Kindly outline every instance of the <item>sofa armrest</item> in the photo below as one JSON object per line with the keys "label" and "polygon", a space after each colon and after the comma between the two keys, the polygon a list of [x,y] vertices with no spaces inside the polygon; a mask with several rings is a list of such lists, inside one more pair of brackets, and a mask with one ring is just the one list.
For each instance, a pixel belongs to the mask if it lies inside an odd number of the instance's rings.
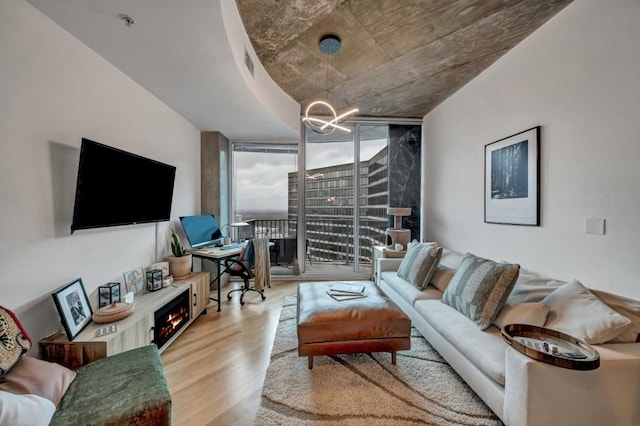
{"label": "sofa armrest", "polygon": [[402,258],[379,258],[375,261],[377,262],[376,269],[377,273],[375,277],[376,284],[380,285],[380,276],[382,272],[393,271],[397,271],[399,266],[402,261]]}
{"label": "sofa armrest", "polygon": [[640,424],[640,387],[637,382],[640,375],[640,344],[612,344],[595,346],[600,354],[600,367],[594,370],[584,371],[565,369],[531,359],[511,347],[506,347],[504,418],[506,425],[540,426],[553,424],[564,425],[595,425],[610,424],[631,426]]}

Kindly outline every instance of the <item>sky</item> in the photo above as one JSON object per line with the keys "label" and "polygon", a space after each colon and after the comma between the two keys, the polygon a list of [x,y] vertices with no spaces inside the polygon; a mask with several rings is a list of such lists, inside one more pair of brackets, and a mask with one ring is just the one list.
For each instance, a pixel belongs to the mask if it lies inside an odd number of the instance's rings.
{"label": "sky", "polygon": [[[287,210],[287,189],[288,173],[297,170],[297,154],[273,154],[246,152],[236,152],[236,205],[238,211],[255,210]],[[307,169],[317,168],[353,162],[353,142],[343,142],[319,143],[307,144]],[[361,142],[361,159],[367,160],[386,146],[386,139],[376,139]]]}

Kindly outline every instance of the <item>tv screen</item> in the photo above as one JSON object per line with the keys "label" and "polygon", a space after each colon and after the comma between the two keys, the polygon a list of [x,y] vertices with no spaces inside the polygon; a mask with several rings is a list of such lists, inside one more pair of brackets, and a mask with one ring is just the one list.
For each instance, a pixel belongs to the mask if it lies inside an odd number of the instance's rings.
{"label": "tv screen", "polygon": [[193,216],[179,217],[188,240],[192,248],[197,248],[218,242],[223,237],[218,224],[213,215],[197,215]]}
{"label": "tv screen", "polygon": [[170,216],[176,168],[172,166],[83,138],[81,148],[71,232],[77,230],[131,224],[168,221]]}

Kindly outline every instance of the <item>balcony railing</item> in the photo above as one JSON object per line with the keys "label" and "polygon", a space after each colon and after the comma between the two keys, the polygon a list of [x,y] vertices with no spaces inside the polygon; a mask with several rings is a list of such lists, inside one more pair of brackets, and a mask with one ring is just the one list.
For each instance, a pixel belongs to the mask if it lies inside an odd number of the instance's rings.
{"label": "balcony railing", "polygon": [[[354,236],[353,220],[349,218],[333,218],[329,220],[310,218],[306,220],[306,250],[307,260],[311,262],[325,262],[337,264],[352,264],[354,260],[353,234]],[[296,239],[297,221],[286,219],[252,219],[245,221],[251,225],[247,230],[240,228],[240,238],[267,238],[272,240],[281,239]],[[360,225],[359,262],[363,264],[368,264],[372,262],[373,255],[372,246],[381,244],[384,240],[384,234],[386,223],[372,222]]]}

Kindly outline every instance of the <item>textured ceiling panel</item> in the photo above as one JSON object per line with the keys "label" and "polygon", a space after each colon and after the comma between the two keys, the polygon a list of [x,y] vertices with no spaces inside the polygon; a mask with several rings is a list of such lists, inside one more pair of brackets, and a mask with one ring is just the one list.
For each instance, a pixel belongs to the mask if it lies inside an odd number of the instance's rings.
{"label": "textured ceiling panel", "polygon": [[[319,98],[327,99],[339,109],[354,106],[360,107],[361,116],[422,117],[534,31],[568,4],[572,0],[525,0],[517,1],[495,0],[321,0],[236,0],[243,23],[259,58],[274,81],[302,105],[303,110],[312,101]],[[330,33],[336,34],[342,39],[342,48],[336,55],[326,56],[319,51],[318,42],[321,36]]]}

